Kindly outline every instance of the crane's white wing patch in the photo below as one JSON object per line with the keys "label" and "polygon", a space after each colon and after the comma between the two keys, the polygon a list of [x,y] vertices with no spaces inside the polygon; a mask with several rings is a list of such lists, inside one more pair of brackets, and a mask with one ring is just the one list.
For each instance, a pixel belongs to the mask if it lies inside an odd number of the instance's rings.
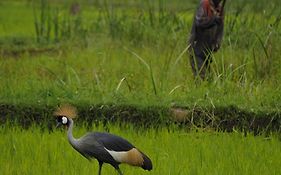
{"label": "crane's white wing patch", "polygon": [[142,166],[144,161],[141,153],[135,148],[132,149],[128,151],[117,151],[109,150],[104,147],[107,152],[113,157],[115,161],[122,163],[126,163],[130,165],[137,166]]}
{"label": "crane's white wing patch", "polygon": [[109,150],[104,147],[107,152],[114,158],[114,160],[121,163],[125,161],[127,157],[127,152],[125,151],[120,151],[120,152]]}

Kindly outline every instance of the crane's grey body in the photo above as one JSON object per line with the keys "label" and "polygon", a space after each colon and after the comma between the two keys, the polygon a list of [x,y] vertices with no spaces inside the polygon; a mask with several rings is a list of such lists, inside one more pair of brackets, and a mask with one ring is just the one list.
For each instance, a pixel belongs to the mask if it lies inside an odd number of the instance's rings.
{"label": "crane's grey body", "polygon": [[[67,117],[67,123],[68,129],[67,134],[68,140],[72,147],[82,155],[89,160],[97,159],[99,163],[99,175],[101,174],[102,164],[107,163],[113,166],[117,170],[120,175],[123,175],[119,168],[119,163],[126,163],[135,166],[139,166],[146,170],[152,170],[152,164],[150,160],[146,155],[139,151],[130,143],[126,140],[118,136],[113,135],[108,133],[96,132],[90,132],[78,139],[74,138],[72,133],[73,127],[73,120]],[[135,160],[130,161],[129,157]]]}
{"label": "crane's grey body", "polygon": [[94,132],[90,132],[78,139],[75,139],[72,134],[73,123],[70,119],[71,123],[68,130],[68,139],[73,148],[83,155],[86,158],[90,160],[94,158],[95,158],[100,161],[111,164],[115,167],[122,162],[116,162],[114,159],[106,149],[110,150],[119,151],[128,151],[135,147],[129,143],[129,142],[122,138],[108,133]]}

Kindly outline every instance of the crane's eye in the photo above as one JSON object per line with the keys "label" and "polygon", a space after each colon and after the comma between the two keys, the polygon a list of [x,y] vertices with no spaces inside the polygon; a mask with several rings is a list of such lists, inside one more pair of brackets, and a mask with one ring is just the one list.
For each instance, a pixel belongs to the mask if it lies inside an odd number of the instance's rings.
{"label": "crane's eye", "polygon": [[67,124],[68,119],[66,117],[62,117],[62,124]]}

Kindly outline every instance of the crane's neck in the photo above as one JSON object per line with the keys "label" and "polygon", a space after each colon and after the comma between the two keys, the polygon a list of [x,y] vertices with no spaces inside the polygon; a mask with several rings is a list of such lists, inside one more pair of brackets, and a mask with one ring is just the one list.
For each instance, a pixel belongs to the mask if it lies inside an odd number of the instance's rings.
{"label": "crane's neck", "polygon": [[74,138],[72,133],[73,127],[73,123],[74,123],[72,119],[67,119],[69,120],[69,124],[67,134],[68,140],[71,145],[75,148],[76,148],[77,144],[77,139]]}

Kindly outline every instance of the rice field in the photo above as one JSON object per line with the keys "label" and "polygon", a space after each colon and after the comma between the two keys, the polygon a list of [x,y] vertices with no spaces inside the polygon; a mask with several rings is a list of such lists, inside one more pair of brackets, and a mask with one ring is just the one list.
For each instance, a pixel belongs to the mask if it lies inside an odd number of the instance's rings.
{"label": "rice field", "polygon": [[[124,174],[130,174],[143,175],[147,174],[160,175],[198,175],[212,174],[223,175],[227,174],[240,175],[262,175],[266,174],[275,175],[281,174],[280,164],[281,148],[281,142],[273,135],[267,137],[263,136],[254,136],[250,134],[245,135],[239,132],[227,133],[195,130],[187,132],[182,129],[172,129],[162,128],[157,131],[153,129],[141,130],[137,130],[129,125],[122,127],[113,124],[108,127],[110,132],[126,138],[142,151],[149,155],[153,163],[153,171],[146,172],[140,168],[131,167],[126,165],[121,165],[120,167]],[[2,127],[0,129],[0,145],[1,149],[0,164],[1,174],[6,175],[29,174],[27,175],[40,174],[44,175],[57,174],[97,174],[98,169],[98,165],[97,161],[90,162],[73,149],[69,144],[64,130],[57,130],[50,132],[34,127],[28,130],[23,130],[18,127]],[[80,137],[87,131],[84,127],[74,127],[74,137]],[[103,174],[108,175],[117,174],[113,168],[109,165],[103,166]],[[103,127],[92,127],[88,131],[104,131]]]}
{"label": "rice field", "polygon": [[[132,113],[154,107],[164,109],[169,109],[174,106],[183,106],[189,109],[202,109],[202,113],[213,121],[217,119],[215,115],[216,110],[226,111],[225,118],[231,118],[232,111],[240,119],[239,123],[243,125],[243,114],[247,124],[252,125],[247,115],[268,116],[269,125],[275,120],[275,129],[280,122],[281,94],[281,52],[280,48],[281,38],[281,15],[280,0],[268,0],[248,1],[240,0],[228,1],[226,5],[225,32],[221,49],[214,56],[209,81],[200,82],[193,78],[186,51],[186,43],[191,27],[194,11],[198,4],[198,0],[164,0],[152,1],[134,0],[104,1],[94,0],[82,1],[42,0],[38,1],[24,0],[1,0],[0,5],[0,147],[0,175],[9,175],[98,174],[98,161],[89,162],[73,149],[69,144],[64,130],[58,129],[51,131],[44,128],[54,107],[63,103],[69,103],[81,107],[87,112],[87,107],[100,109],[112,106],[124,106],[125,111],[106,109],[107,119],[124,112],[127,117],[127,108],[133,107]],[[90,123],[74,127],[74,136],[79,137],[88,131],[106,131],[126,138],[151,158],[153,163],[153,170],[147,173],[141,169],[124,165],[120,167],[125,175],[206,175],[281,175],[281,151],[280,132],[254,134],[247,131],[234,131],[227,133],[216,129],[178,126],[157,126],[145,129],[135,124],[121,123],[109,123],[104,127]],[[23,129],[13,121],[22,116],[33,119],[41,125]],[[117,174],[112,167],[106,164],[103,168],[103,175]],[[89,121],[101,122],[92,119]],[[25,106],[27,110],[21,111]]]}

